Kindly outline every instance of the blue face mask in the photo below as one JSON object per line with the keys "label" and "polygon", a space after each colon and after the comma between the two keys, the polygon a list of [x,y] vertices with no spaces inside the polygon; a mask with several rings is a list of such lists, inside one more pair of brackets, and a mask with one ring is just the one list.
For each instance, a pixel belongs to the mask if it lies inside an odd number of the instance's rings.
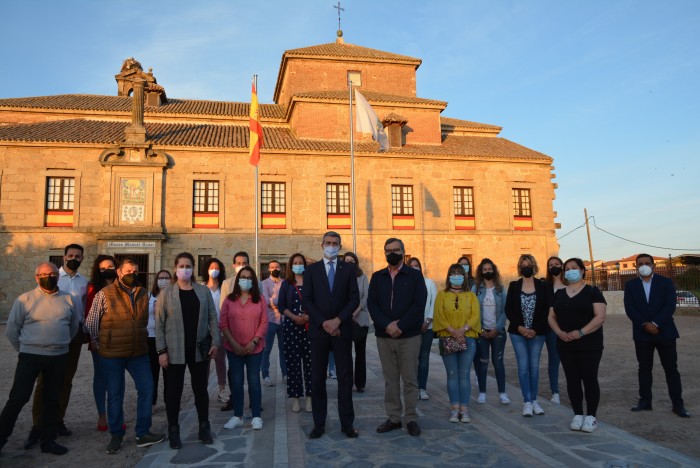
{"label": "blue face mask", "polygon": [[339,247],[337,246],[324,246],[324,255],[327,259],[331,259],[331,260],[336,258],[339,252]]}
{"label": "blue face mask", "polygon": [[253,285],[253,281],[252,279],[244,278],[239,278],[238,284],[243,291],[247,291],[251,290]]}
{"label": "blue face mask", "polygon": [[470,270],[470,266],[467,264],[463,264],[462,266],[466,274],[468,274]]}
{"label": "blue face mask", "polygon": [[461,275],[450,275],[449,277],[449,281],[451,285],[457,287],[461,287],[464,283],[464,277]]}
{"label": "blue face mask", "polygon": [[303,265],[292,265],[292,272],[297,275],[299,275],[303,274],[305,270],[305,266]]}
{"label": "blue face mask", "polygon": [[578,282],[581,278],[581,271],[576,269],[572,269],[565,272],[564,276],[567,281],[571,283],[573,283]]}

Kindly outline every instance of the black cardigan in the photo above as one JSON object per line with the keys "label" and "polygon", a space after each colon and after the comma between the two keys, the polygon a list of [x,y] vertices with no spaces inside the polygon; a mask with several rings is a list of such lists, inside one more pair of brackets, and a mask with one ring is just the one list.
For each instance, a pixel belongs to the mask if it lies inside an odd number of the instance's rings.
{"label": "black cardigan", "polygon": [[[535,278],[534,281],[535,285],[536,303],[532,327],[535,331],[537,335],[546,335],[548,331],[548,315],[550,306],[551,296],[550,287],[547,283]],[[509,321],[508,330],[509,333],[518,333],[518,327],[523,325],[523,318],[521,306],[522,277],[521,279],[511,282],[508,289],[505,306],[505,312]]]}

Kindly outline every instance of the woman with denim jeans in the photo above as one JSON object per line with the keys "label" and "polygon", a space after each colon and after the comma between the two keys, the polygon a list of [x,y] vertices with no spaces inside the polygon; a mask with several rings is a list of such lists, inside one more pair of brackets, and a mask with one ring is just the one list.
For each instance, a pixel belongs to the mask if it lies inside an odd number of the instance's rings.
{"label": "woman with denim jeans", "polygon": [[260,292],[255,271],[249,266],[245,266],[237,273],[232,292],[225,299],[221,308],[219,326],[225,338],[224,345],[227,351],[231,381],[234,415],[224,426],[227,430],[242,425],[244,396],[243,392],[244,380],[247,377],[249,397],[252,413],[252,427],[255,431],[263,428],[261,416],[261,402],[262,392],[261,387],[260,368],[268,325],[267,305],[265,299]]}
{"label": "woman with denim jeans", "polygon": [[[451,405],[450,422],[460,422],[467,423],[471,421],[468,407],[470,396],[470,370],[476,350],[476,339],[479,335],[481,330],[481,321],[479,303],[475,295],[468,289],[467,275],[461,265],[455,264],[449,267],[447,274],[445,289],[438,292],[435,302],[433,319],[433,329],[440,341],[441,354],[447,375],[447,389]],[[466,344],[466,349],[452,352],[448,352],[449,343]]]}
{"label": "woman with denim jeans", "polygon": [[490,259],[484,258],[478,266],[476,272],[476,284],[472,289],[479,301],[480,305],[482,330],[477,343],[477,355],[479,359],[479,371],[477,375],[479,390],[478,403],[483,404],[486,400],[486,379],[488,370],[489,358],[492,360],[498,388],[499,399],[502,404],[509,404],[510,400],[505,391],[505,369],[503,357],[507,337],[505,327],[506,318],[505,313],[505,305],[506,291],[502,284],[498,268]]}
{"label": "woman with denim jeans", "polygon": [[[428,400],[429,396],[426,389],[429,370],[429,360],[434,334],[432,322],[433,322],[434,306],[437,293],[435,283],[430,279],[424,276],[427,292],[427,297],[421,334],[421,345],[419,353],[418,368],[419,400]],[[410,267],[418,270],[422,273],[422,266],[418,258],[413,257],[409,259],[408,264]]]}
{"label": "woman with denim jeans", "polygon": [[[551,402],[556,404],[560,404],[559,386],[558,384],[560,360],[557,344],[557,334],[550,328],[547,334],[546,345],[548,356],[548,374],[551,393],[552,393]],[[545,280],[551,289],[552,297],[557,290],[566,288],[562,281],[563,273],[563,262],[559,257],[553,256],[547,260],[547,272]]]}
{"label": "woman with denim jeans", "polygon": [[545,282],[535,279],[534,275],[539,271],[535,258],[529,254],[522,254],[518,261],[517,268],[520,279],[509,284],[505,307],[506,316],[509,321],[508,331],[515,354],[518,368],[518,376],[524,403],[522,412],[523,416],[541,415],[545,413],[537,401],[540,357],[548,329],[547,321],[551,294],[549,288]]}

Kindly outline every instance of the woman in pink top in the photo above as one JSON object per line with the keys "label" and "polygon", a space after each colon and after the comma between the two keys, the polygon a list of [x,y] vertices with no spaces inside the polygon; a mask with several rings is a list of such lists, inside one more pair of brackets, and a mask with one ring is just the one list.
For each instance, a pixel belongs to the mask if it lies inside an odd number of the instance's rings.
{"label": "woman in pink top", "polygon": [[268,330],[267,307],[265,299],[260,293],[255,271],[249,266],[245,266],[237,274],[234,284],[233,292],[226,297],[220,309],[220,328],[225,338],[224,343],[229,364],[234,415],[224,426],[227,430],[242,425],[244,396],[243,392],[244,374],[244,366],[247,375],[249,396],[252,412],[252,428],[256,430],[262,429],[261,408],[261,392],[260,369],[262,354],[265,345],[264,338]]}

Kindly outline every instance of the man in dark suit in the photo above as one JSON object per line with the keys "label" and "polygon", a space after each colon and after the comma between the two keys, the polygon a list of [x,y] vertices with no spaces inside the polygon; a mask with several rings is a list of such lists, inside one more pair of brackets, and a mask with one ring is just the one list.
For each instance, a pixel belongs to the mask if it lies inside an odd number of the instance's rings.
{"label": "man in dark suit", "polygon": [[635,260],[639,276],[625,284],[624,299],[625,310],[633,325],[633,336],[638,364],[639,394],[640,398],[636,406],[630,409],[634,412],[652,409],[652,372],[654,352],[656,348],[665,373],[668,390],[673,406],[672,411],[680,417],[687,418],[691,416],[683,405],[681,379],[677,366],[676,339],[680,337],[672,317],[676,307],[676,293],[674,285],[670,279],[654,273],[654,260],[650,254],[639,254]]}
{"label": "man in dark suit", "polygon": [[307,312],[309,319],[308,335],[311,343],[312,381],[312,408],[314,427],[310,434],[310,438],[320,438],[325,431],[325,424],[327,412],[326,371],[328,365],[329,353],[333,350],[336,364],[338,387],[338,409],[342,432],[348,437],[353,438],[359,436],[354,427],[354,413],[352,399],[353,374],[351,349],[353,332],[352,321],[352,312],[359,306],[359,293],[354,265],[338,260],[337,256],[341,246],[341,236],[331,231],[324,234],[321,245],[324,252],[324,259],[312,264],[304,272],[303,292],[303,310]]}
{"label": "man in dark suit", "polygon": [[427,292],[423,276],[417,271],[404,264],[405,249],[402,240],[390,237],[385,243],[384,250],[388,266],[374,273],[370,281],[367,304],[371,316],[374,321],[378,352],[385,382],[385,406],[388,419],[377,428],[377,432],[382,433],[401,428],[402,407],[401,382],[403,380],[403,406],[408,433],[413,436],[418,436],[421,432],[417,420],[418,416],[416,410],[419,392],[417,377],[417,364],[421,343],[421,335]]}

